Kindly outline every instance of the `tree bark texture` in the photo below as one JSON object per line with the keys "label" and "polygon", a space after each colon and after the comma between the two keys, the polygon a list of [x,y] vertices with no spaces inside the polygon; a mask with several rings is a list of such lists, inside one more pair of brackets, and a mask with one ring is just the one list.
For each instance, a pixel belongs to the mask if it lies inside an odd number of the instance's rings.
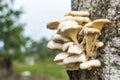
{"label": "tree bark texture", "polygon": [[69,76],[70,80],[120,80],[120,0],[71,0],[72,4],[71,5],[72,10],[77,11],[83,11],[83,10],[91,12],[90,19],[93,20],[101,18],[106,18],[112,21],[111,22],[111,23],[105,27],[104,27],[102,31],[102,35],[99,38],[99,40],[104,42],[105,46],[99,49],[97,58],[102,61],[102,66],[99,68],[92,69],[91,71],[87,70],[68,71],[67,72]]}

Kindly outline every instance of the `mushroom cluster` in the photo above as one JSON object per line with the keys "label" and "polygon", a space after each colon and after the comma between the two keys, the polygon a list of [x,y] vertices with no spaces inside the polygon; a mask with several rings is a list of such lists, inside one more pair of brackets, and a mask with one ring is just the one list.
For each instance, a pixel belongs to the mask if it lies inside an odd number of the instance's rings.
{"label": "mushroom cluster", "polygon": [[101,31],[105,24],[109,23],[111,22],[107,19],[98,19],[91,21],[89,18],[90,13],[85,11],[72,11],[67,13],[66,13],[64,17],[60,19],[53,21],[52,21],[47,24],[47,28],[52,30],[56,30],[56,33],[49,42],[47,46],[49,49],[54,50],[58,50],[62,52],[58,54],[57,54],[55,58],[54,59],[55,62],[60,65],[65,65],[67,70],[71,70],[86,69],[90,70],[94,67],[100,67],[101,65],[101,64],[100,60],[96,59],[97,55],[97,52],[98,48],[103,46],[105,44],[96,39],[101,35]]}

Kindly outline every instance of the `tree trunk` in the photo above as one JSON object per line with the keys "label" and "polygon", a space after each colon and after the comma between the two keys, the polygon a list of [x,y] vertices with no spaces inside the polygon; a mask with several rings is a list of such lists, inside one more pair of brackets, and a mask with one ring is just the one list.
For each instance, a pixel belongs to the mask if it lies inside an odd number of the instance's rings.
{"label": "tree trunk", "polygon": [[72,10],[76,11],[80,11],[85,10],[90,12],[91,14],[90,19],[91,17],[91,20],[102,18],[106,18],[112,21],[111,22],[108,26],[107,24],[102,31],[102,35],[99,38],[99,40],[104,42],[105,44],[105,46],[99,49],[98,53],[99,53],[98,57],[97,58],[101,60],[102,64],[103,65],[99,68],[96,68],[92,70],[85,70],[71,71],[67,71],[67,72],[69,76],[70,80],[120,80],[120,48],[120,0],[72,0],[72,6],[71,4]]}

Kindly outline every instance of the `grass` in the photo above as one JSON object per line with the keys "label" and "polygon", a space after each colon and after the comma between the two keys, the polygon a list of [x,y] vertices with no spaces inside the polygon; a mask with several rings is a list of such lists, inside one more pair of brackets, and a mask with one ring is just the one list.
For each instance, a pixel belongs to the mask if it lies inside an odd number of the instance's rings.
{"label": "grass", "polygon": [[41,61],[37,62],[39,61],[35,62],[35,64],[34,65],[30,65],[26,63],[21,62],[23,63],[16,61],[14,61],[13,64],[14,71],[17,73],[22,73],[24,71],[29,71],[33,74],[42,74],[43,76],[43,74],[47,76],[48,75],[49,75],[51,79],[49,80],[68,80],[68,77],[65,70],[65,68],[66,67],[60,66],[55,63],[50,59],[48,59],[44,61]]}

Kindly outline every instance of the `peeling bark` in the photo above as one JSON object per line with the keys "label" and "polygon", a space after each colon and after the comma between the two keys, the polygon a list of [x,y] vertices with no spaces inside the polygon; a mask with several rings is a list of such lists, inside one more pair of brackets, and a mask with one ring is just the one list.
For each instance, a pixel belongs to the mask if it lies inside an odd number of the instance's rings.
{"label": "peeling bark", "polygon": [[120,48],[120,0],[71,0],[72,3],[71,8],[72,10],[77,11],[85,10],[90,12],[91,14],[90,19],[91,17],[91,20],[102,18],[106,18],[110,20],[111,20],[111,24],[107,25],[103,28],[102,33],[102,34],[99,38],[99,40],[104,42],[105,44],[105,46],[99,49],[97,58],[101,60],[102,64],[102,67],[98,68],[96,68],[90,71],[86,70],[71,71],[67,71],[68,74],[70,78],[70,80],[120,80]]}

